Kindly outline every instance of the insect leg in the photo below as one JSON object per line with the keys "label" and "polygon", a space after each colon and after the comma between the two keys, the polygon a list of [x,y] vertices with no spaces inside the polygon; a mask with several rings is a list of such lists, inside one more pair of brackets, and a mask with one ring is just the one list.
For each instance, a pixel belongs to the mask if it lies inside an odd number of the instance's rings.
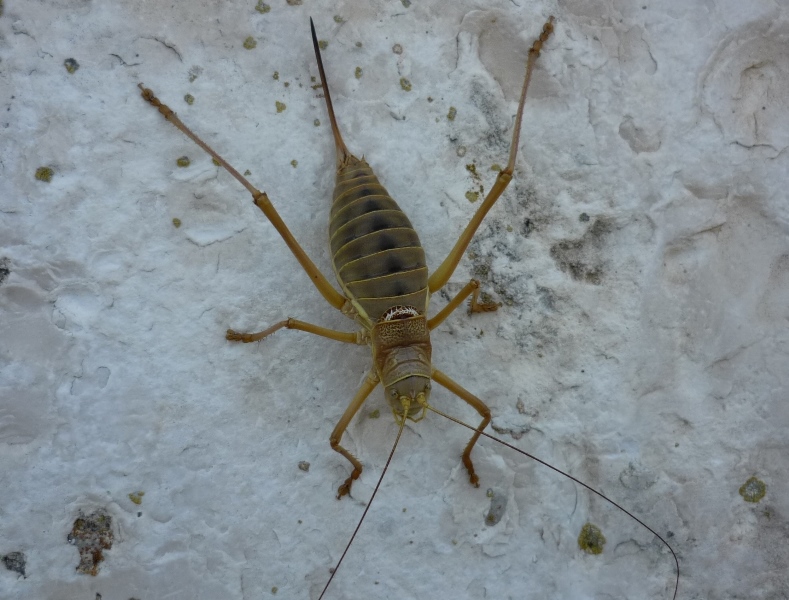
{"label": "insect leg", "polygon": [[543,45],[553,31],[554,20],[552,16],[545,24],[539,37],[530,48],[526,68],[526,73],[519,103],[517,114],[513,128],[513,136],[510,150],[509,161],[506,167],[500,171],[495,183],[446,258],[430,277],[428,285],[431,294],[443,287],[450,278],[477,229],[486,215],[506,188],[513,176],[525,99],[535,62],[539,55]]}
{"label": "insect leg", "polygon": [[369,336],[365,330],[357,332],[342,332],[322,327],[290,318],[275,324],[263,331],[254,333],[243,333],[228,329],[226,335],[226,339],[230,341],[240,341],[246,343],[254,342],[263,339],[278,330],[283,328],[292,329],[303,331],[334,340],[349,343],[361,345],[366,345]]}
{"label": "insect leg", "polygon": [[478,300],[480,283],[475,279],[471,279],[461,290],[443,309],[428,321],[428,327],[431,331],[439,325],[471,294],[471,299],[469,304],[471,313],[480,312],[492,312],[498,309],[499,304],[491,302],[481,302]]}
{"label": "insect leg", "polygon": [[211,156],[251,193],[254,203],[266,216],[281,236],[313,283],[329,304],[341,311],[346,304],[346,298],[338,292],[334,288],[306,254],[287,227],[271,203],[266,193],[258,190],[244,177],[218,154],[195,134],[179,119],[174,111],[160,101],[150,89],[138,84],[143,98],[152,105],[171,123]]}
{"label": "insect leg", "polygon": [[346,409],[340,420],[334,429],[330,437],[330,442],[332,449],[341,454],[352,464],[354,468],[351,474],[338,489],[337,499],[350,493],[352,484],[361,474],[363,467],[360,461],[344,448],[339,443],[349,423],[364,403],[369,395],[375,388],[379,382],[377,375],[371,371],[358,391]]}
{"label": "insect leg", "polygon": [[470,456],[472,450],[480,436],[480,431],[484,430],[491,420],[491,414],[488,406],[475,396],[437,369],[433,369],[431,376],[432,379],[459,397],[471,406],[483,417],[480,424],[464,450],[462,460],[469,474],[471,484],[478,488],[479,485],[479,479],[475,472]]}

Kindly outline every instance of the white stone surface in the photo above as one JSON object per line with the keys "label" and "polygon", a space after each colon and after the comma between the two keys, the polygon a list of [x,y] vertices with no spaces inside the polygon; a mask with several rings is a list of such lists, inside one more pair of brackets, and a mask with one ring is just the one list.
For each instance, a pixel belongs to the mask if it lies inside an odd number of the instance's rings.
{"label": "white stone surface", "polygon": [[[18,550],[27,556],[27,578],[0,567],[0,599],[261,599],[317,598],[374,488],[396,429],[378,389],[348,430],[344,442],[366,465],[350,500],[333,498],[349,464],[329,448],[328,437],[370,364],[368,351],[285,330],[253,346],[227,343],[225,328],[256,330],[288,316],[350,331],[354,326],[325,303],[243,189],[139,97],[141,80],[270,197],[296,236],[326,274],[331,274],[326,232],[335,158],[309,37],[308,16],[316,20],[340,124],[350,149],[366,158],[419,230],[431,267],[438,266],[475,209],[464,195],[478,186],[465,168],[474,161],[487,191],[494,180],[490,165],[505,162],[526,50],[550,13],[558,25],[540,60],[526,108],[515,180],[486,220],[448,288],[453,293],[475,273],[504,306],[495,314],[470,317],[460,310],[433,334],[435,364],[490,404],[499,434],[610,495],[668,538],[681,560],[680,598],[780,598],[788,596],[789,334],[789,24],[786,3],[763,1],[412,1],[287,2],[274,0],[267,15],[255,11],[255,3],[6,1],[0,21],[0,251],[6,276],[0,287],[0,556]],[[471,489],[459,458],[468,432],[434,415],[407,429],[379,495],[325,598],[671,598],[674,562],[654,537],[628,518],[567,480],[487,439],[473,453],[483,487]],[[96,578],[76,573],[78,551],[65,540],[75,519],[98,508],[112,515],[115,539]],[[575,540],[587,520],[600,527],[609,541],[600,557],[581,553]],[[475,412],[439,389],[434,404],[473,423]],[[745,503],[737,490],[752,475],[768,485],[761,503]],[[508,500],[500,523],[487,527],[488,487]],[[47,164],[55,170],[50,184],[35,180],[34,171]],[[62,66],[69,57],[81,65],[73,75]],[[178,169],[174,161],[185,154],[192,166]],[[144,490],[139,507],[128,496]]]}

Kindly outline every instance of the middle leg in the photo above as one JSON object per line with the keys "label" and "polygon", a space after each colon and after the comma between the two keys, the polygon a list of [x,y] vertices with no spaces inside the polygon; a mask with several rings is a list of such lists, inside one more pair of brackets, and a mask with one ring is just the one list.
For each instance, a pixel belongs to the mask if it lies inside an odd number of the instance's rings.
{"label": "middle leg", "polygon": [[471,299],[469,305],[469,309],[470,313],[483,312],[490,312],[498,310],[499,304],[492,302],[480,302],[478,298],[480,293],[480,284],[478,280],[472,279],[461,290],[442,310],[428,321],[428,327],[431,331],[439,325],[471,294]]}

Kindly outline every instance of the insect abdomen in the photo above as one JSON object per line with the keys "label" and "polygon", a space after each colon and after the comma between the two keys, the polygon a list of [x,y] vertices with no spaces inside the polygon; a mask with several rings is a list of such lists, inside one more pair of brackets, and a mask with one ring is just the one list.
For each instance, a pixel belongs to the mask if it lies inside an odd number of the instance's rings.
{"label": "insect abdomen", "polygon": [[344,291],[364,312],[363,316],[374,324],[390,307],[398,305],[413,306],[423,315],[427,307],[428,292],[427,288],[428,276],[424,253],[417,235],[408,218],[380,183],[367,163],[351,156],[338,171],[330,220],[330,245],[335,273]]}

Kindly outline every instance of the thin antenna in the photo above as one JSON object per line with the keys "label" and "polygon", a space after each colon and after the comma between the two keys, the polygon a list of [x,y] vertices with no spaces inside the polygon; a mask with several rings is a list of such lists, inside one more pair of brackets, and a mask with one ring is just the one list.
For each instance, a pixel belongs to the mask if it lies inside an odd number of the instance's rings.
{"label": "thin antenna", "polygon": [[397,436],[385,465],[372,494],[354,531],[341,556],[334,568],[329,579],[319,597],[319,600],[322,600],[327,590],[356,536],[371,506],[389,466],[402,434],[406,420],[405,416],[408,412],[408,408],[404,407],[404,416],[400,424]]}
{"label": "thin antenna", "polygon": [[680,569],[677,555],[665,539],[653,529],[629,511],[597,490],[575,477],[521,449],[462,421],[428,405],[427,408],[435,413],[501,444],[519,453],[564,476],[584,487],[620,510],[630,517],[658,538],[669,550],[675,562],[676,570],[676,577],[674,593],[671,600],[676,600],[678,590]]}
{"label": "thin antenna", "polygon": [[322,61],[319,44],[312,18],[310,18],[311,29],[313,44],[325,99],[329,116],[336,149],[337,166],[340,167],[351,154],[345,145],[341,135],[336,121],[328,85]]}

